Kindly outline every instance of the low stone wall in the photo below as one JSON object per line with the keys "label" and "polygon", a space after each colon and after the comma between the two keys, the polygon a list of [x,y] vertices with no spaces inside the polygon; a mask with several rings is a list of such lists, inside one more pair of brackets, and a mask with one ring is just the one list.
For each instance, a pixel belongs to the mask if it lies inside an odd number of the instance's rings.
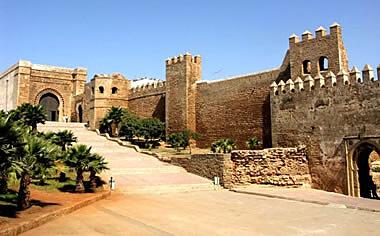
{"label": "low stone wall", "polygon": [[233,185],[244,184],[267,184],[283,186],[296,186],[311,183],[311,178],[309,170],[306,148],[303,145],[302,147],[292,148],[272,148],[260,150],[246,150],[234,151],[231,153],[232,169],[231,173],[232,173],[231,181]]}
{"label": "low stone wall", "polygon": [[177,165],[182,167],[191,173],[213,180],[214,177],[217,176],[220,178],[220,184],[225,187],[231,186],[231,177],[232,163],[230,158],[230,154],[192,154],[191,158],[185,157],[172,157],[171,164]]}

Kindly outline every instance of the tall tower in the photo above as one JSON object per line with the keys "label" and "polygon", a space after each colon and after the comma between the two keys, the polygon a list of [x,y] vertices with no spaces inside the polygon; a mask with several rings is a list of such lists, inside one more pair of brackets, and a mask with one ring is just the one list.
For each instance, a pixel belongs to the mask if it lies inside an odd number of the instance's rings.
{"label": "tall tower", "polygon": [[201,80],[201,56],[193,56],[188,53],[184,55],[180,55],[177,57],[170,58],[166,60],[166,104],[166,115],[165,119],[166,123],[166,135],[188,129],[194,131],[196,130],[195,104],[196,94],[196,81]]}
{"label": "tall tower", "polygon": [[289,47],[290,59],[291,77],[294,81],[298,77],[302,78],[308,75],[314,77],[321,73],[324,77],[328,71],[332,71],[336,76],[342,69],[348,73],[348,62],[346,50],[343,43],[342,34],[342,29],[340,25],[335,23],[330,26],[330,34],[327,34],[325,28],[320,27],[315,31],[315,39],[310,31],[305,31],[302,35],[302,40],[300,41],[299,37],[294,34],[289,37]]}

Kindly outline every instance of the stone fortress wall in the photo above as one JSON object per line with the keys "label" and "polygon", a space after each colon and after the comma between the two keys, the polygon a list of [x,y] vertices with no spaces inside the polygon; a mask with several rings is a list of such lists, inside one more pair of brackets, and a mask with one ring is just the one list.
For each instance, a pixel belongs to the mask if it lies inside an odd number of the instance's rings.
{"label": "stone fortress wall", "polygon": [[[197,147],[208,148],[212,142],[222,138],[231,138],[236,140],[239,149],[244,149],[246,140],[254,136],[263,141],[263,148],[282,148],[306,145],[309,163],[312,187],[354,195],[352,191],[357,191],[357,185],[351,183],[357,174],[351,173],[356,167],[352,163],[352,152],[361,143],[367,140],[372,146],[380,148],[380,114],[379,82],[371,66],[366,65],[362,73],[355,67],[349,71],[347,53],[343,43],[342,28],[336,23],[330,26],[329,34],[322,26],[315,31],[315,38],[308,30],[303,33],[301,39],[295,35],[290,36],[288,49],[280,67],[266,71],[238,76],[217,81],[202,80],[201,57],[187,53],[166,60],[166,81],[147,80],[146,84],[129,80],[117,73],[109,75],[96,75],[86,85],[87,71],[83,68],[70,68],[36,65],[26,61],[21,61],[0,75],[0,84],[3,88],[8,86],[7,93],[0,95],[0,109],[11,109],[25,102],[37,104],[44,95],[51,94],[59,99],[59,121],[65,114],[73,121],[88,122],[92,130],[99,127],[99,121],[112,106],[123,107],[142,117],[154,117],[166,122],[166,134],[188,129],[201,133],[201,139],[197,141]],[[379,66],[376,73],[380,73]]]}
{"label": "stone fortress wall", "polygon": [[156,118],[164,122],[165,120],[165,106],[166,86],[166,82],[159,80],[153,80],[155,81],[150,81],[139,86],[132,86],[129,93],[128,102],[128,107],[130,111],[141,117],[148,118],[152,118],[150,117]]}
{"label": "stone fortress wall", "polygon": [[[302,144],[307,145],[313,187],[335,192],[348,193],[347,184],[347,157],[346,152],[353,151],[350,144],[346,148],[343,140],[347,137],[368,138],[380,134],[380,81],[375,76],[371,66],[366,65],[361,73],[355,66],[349,73],[343,69],[336,75],[330,71],[325,76],[319,75],[313,78],[309,74],[302,80],[299,76],[295,81],[291,79],[272,84],[271,98],[272,130],[273,147],[292,147]],[[376,69],[379,77],[380,67]]]}

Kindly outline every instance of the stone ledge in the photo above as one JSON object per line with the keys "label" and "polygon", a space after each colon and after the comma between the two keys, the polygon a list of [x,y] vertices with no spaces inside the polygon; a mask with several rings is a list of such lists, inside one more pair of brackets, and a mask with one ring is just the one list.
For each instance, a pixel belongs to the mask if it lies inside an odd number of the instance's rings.
{"label": "stone ledge", "polygon": [[72,212],[89,205],[95,202],[106,198],[111,195],[111,191],[108,190],[104,192],[97,194],[94,196],[73,204],[73,205],[61,208],[51,212],[38,217],[30,221],[26,222],[0,230],[0,235],[5,236],[15,236],[40,226],[59,217],[72,213]]}
{"label": "stone ledge", "polygon": [[127,147],[132,148],[137,152],[141,152],[140,148],[139,147],[139,146],[131,144],[130,142],[119,140],[121,139],[117,138],[110,137],[108,133],[99,133],[101,132],[97,129],[94,131],[99,135],[105,137],[107,138],[105,139],[115,142],[117,142],[119,145]]}

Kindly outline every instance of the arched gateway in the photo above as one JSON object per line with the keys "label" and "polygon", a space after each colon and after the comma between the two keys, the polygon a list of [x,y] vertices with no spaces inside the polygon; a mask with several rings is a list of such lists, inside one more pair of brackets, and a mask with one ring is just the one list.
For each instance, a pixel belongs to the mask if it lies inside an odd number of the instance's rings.
{"label": "arched gateway", "polygon": [[50,121],[58,121],[59,119],[59,107],[60,105],[59,100],[57,96],[51,93],[47,93],[43,95],[42,95],[39,101],[39,104],[43,106],[45,109],[47,113],[47,120]]}
{"label": "arched gateway", "polygon": [[377,138],[364,140],[359,140],[352,146],[349,157],[348,162],[347,168],[348,172],[348,187],[349,195],[358,197],[371,198],[378,198],[377,193],[380,186],[379,180],[380,172],[378,174],[377,170],[380,166],[375,166],[380,164],[379,160],[380,150],[380,142],[378,136]]}

